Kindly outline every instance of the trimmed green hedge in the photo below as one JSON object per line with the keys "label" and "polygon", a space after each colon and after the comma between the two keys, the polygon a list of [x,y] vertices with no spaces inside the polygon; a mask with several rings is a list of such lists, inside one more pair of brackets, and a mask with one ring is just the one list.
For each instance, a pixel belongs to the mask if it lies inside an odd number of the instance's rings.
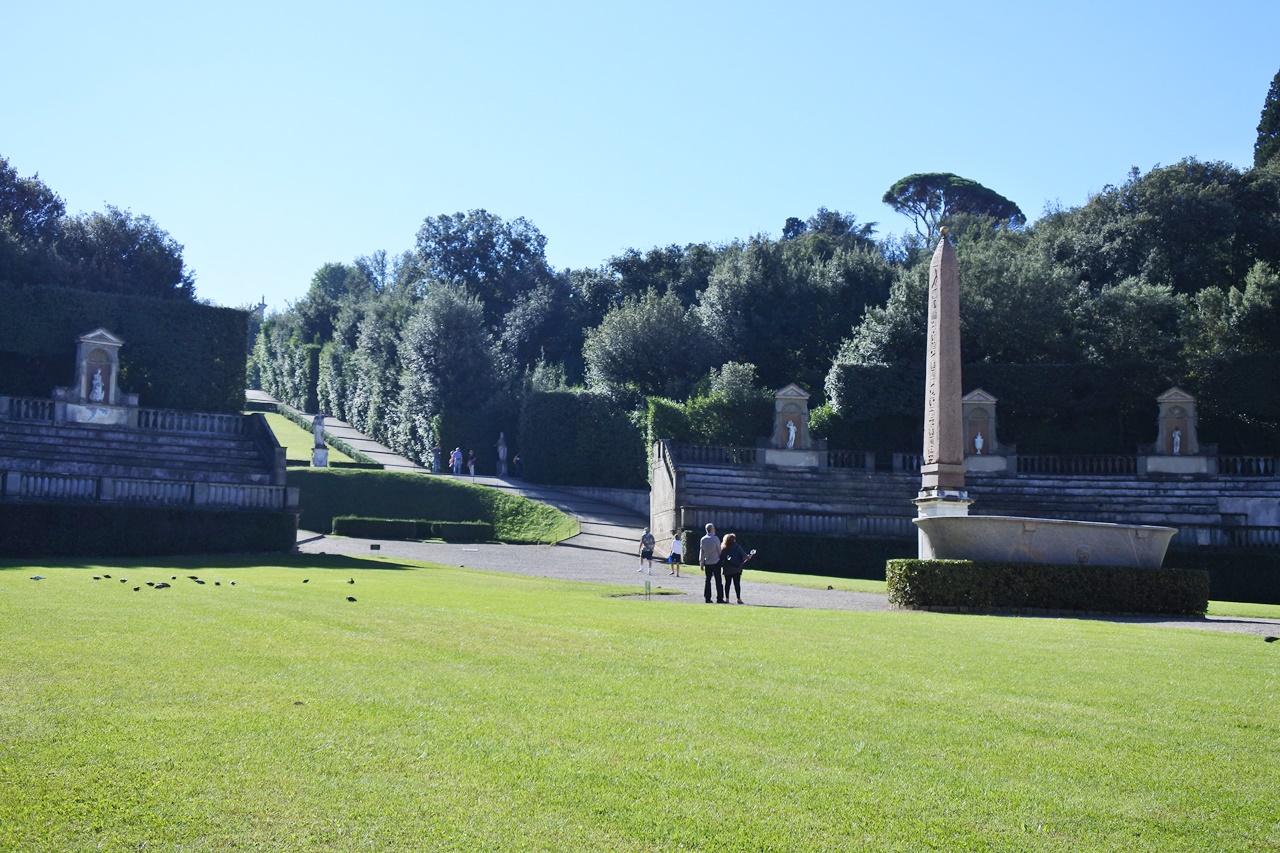
{"label": "trimmed green hedge", "polygon": [[492,524],[479,521],[441,521],[371,518],[355,516],[338,516],[333,519],[333,534],[361,538],[396,540],[420,540],[434,538],[455,542],[485,542],[494,540],[494,528]]}
{"label": "trimmed green hedge", "polygon": [[577,522],[552,507],[494,489],[458,482],[451,478],[409,472],[324,469],[306,467],[288,469],[287,484],[300,489],[301,528],[322,533],[332,531],[334,517],[349,515],[388,518],[422,518],[453,522],[482,521],[493,525],[492,539],[510,543],[547,543],[566,538],[577,532]]}
{"label": "trimmed green hedge", "polygon": [[[346,442],[324,431],[324,439],[326,444],[350,457],[354,462],[350,463],[340,462],[330,462],[330,467],[359,468],[373,470],[382,470],[384,466],[365,454],[353,448]],[[282,404],[269,406],[269,411],[274,411],[307,432],[313,432],[313,426],[311,422],[291,408]]]}
{"label": "trimmed green hedge", "polygon": [[589,392],[555,391],[531,393],[525,402],[520,421],[520,451],[525,479],[536,483],[628,488],[645,487],[648,478],[647,453],[643,432],[606,396]]}
{"label": "trimmed green hedge", "polygon": [[0,282],[0,363],[0,394],[49,398],[54,387],[69,386],[74,382],[76,339],[100,326],[122,338],[120,388],[139,395],[141,406],[193,411],[236,412],[243,407],[246,363],[245,340],[249,312],[174,299],[159,299],[39,286],[23,286]]}
{"label": "trimmed green hedge", "polygon": [[57,504],[5,503],[0,510],[0,555],[7,557],[83,556],[87,557],[148,556],[217,553],[291,552],[296,545],[297,517],[291,512],[260,512],[131,506],[98,502],[91,504]]}
{"label": "trimmed green hedge", "polygon": [[[726,528],[716,530],[720,537],[732,532],[737,534],[739,544],[747,551],[757,549],[749,568],[773,572],[814,575],[852,579],[884,580],[886,562],[893,559],[914,556],[918,547],[915,540],[904,539],[822,536],[796,534],[743,532]],[[682,531],[682,559],[686,564],[699,565],[699,543],[705,531],[701,529]]]}
{"label": "trimmed green hedge", "polygon": [[1212,600],[1246,602],[1264,604],[1280,604],[1280,551],[1263,552],[1255,551],[1216,551],[1198,550],[1176,551],[1170,550],[1164,563],[1182,568],[1206,571],[1209,576],[1209,595]]}
{"label": "trimmed green hedge", "polygon": [[493,540],[494,536],[493,524],[478,521],[462,522],[430,521],[418,523],[420,538],[429,538],[420,534],[428,531],[431,537],[456,542],[481,542]]}
{"label": "trimmed green hedge", "polygon": [[348,515],[333,517],[332,534],[358,538],[394,540],[411,540],[422,538],[418,534],[418,522],[413,520],[361,517],[357,516]]}
{"label": "trimmed green hedge", "polygon": [[895,559],[888,562],[886,576],[890,605],[911,609],[936,609],[966,611],[1062,611],[1204,615],[1210,597],[1208,572],[1182,569],[1157,569],[1087,565],[1054,565],[944,560]]}

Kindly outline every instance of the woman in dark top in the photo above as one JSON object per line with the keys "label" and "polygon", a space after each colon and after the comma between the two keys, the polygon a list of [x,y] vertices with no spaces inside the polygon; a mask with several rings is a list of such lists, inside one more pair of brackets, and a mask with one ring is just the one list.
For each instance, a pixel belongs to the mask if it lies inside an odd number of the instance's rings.
{"label": "woman in dark top", "polygon": [[731,590],[736,591],[736,600],[739,605],[744,603],[741,597],[741,578],[744,566],[754,555],[755,551],[748,554],[737,543],[736,534],[730,533],[725,536],[722,542],[721,553],[721,564],[724,570],[725,584],[725,600],[729,599]]}

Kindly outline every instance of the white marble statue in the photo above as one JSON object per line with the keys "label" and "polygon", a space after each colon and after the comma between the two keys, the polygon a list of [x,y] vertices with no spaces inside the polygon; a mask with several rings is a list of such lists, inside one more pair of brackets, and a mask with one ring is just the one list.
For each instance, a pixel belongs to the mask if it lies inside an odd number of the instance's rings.
{"label": "white marble statue", "polygon": [[797,428],[793,420],[789,420],[786,425],[788,433],[787,449],[794,449],[797,431]]}
{"label": "white marble statue", "polygon": [[1182,435],[1180,428],[1175,428],[1172,433],[1172,446],[1174,455],[1179,455],[1180,451]]}
{"label": "white marble statue", "polygon": [[505,440],[505,433],[501,431],[496,446],[498,458],[498,476],[505,477],[507,473],[507,446]]}
{"label": "white marble statue", "polygon": [[92,380],[92,388],[89,396],[91,402],[102,403],[105,398],[105,393],[101,370],[100,368],[95,371]]}

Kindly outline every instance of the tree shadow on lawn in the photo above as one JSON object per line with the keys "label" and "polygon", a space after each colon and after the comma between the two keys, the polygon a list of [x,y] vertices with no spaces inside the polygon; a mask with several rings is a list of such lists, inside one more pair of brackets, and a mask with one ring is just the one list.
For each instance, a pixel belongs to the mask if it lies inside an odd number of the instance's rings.
{"label": "tree shadow on lawn", "polygon": [[408,570],[421,567],[417,563],[401,562],[387,558],[370,558],[341,555],[309,554],[265,554],[199,555],[181,555],[137,558],[69,559],[14,558],[0,560],[0,572],[40,569],[92,569],[109,568],[126,569],[159,568],[183,571],[252,568],[287,568],[352,571],[373,570]]}

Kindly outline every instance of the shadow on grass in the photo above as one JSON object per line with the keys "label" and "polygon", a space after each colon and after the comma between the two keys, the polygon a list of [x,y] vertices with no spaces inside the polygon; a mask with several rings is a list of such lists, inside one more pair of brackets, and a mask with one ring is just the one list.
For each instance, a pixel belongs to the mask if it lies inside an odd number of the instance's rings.
{"label": "shadow on grass", "polygon": [[236,555],[183,555],[136,558],[104,558],[100,560],[80,558],[62,558],[54,559],[26,558],[0,560],[0,572],[29,570],[33,568],[52,569],[85,569],[106,567],[131,568],[163,567],[178,570],[198,570],[253,568],[288,568],[329,569],[347,571],[376,570],[406,570],[417,568],[416,564],[381,558],[366,558],[341,555],[309,554],[240,554]]}

